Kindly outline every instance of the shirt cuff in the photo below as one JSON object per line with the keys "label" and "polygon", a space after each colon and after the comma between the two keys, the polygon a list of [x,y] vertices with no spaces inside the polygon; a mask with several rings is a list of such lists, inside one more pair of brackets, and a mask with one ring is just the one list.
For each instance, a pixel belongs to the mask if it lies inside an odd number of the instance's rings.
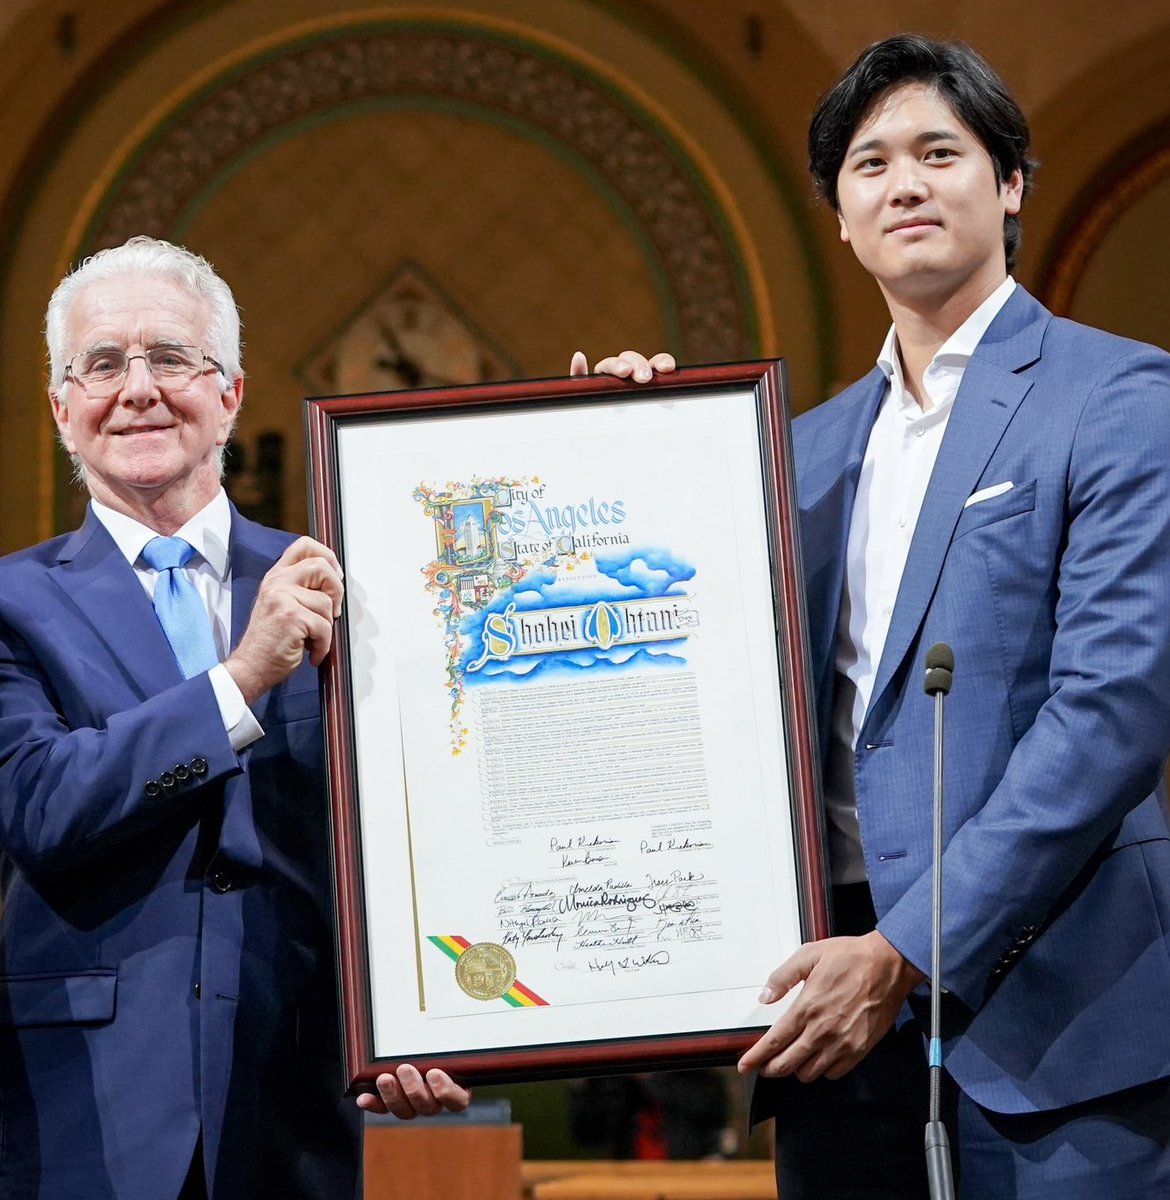
{"label": "shirt cuff", "polygon": [[264,735],[264,730],[248,707],[240,690],[224,664],[220,663],[209,671],[208,678],[213,688],[223,723],[233,749],[239,752]]}

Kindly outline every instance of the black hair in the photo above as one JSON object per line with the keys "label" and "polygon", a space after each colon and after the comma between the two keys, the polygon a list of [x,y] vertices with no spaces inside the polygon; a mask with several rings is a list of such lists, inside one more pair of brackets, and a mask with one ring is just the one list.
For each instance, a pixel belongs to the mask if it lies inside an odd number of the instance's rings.
{"label": "black hair", "polygon": [[[838,206],[837,179],[851,139],[878,99],[900,84],[920,83],[935,89],[979,139],[993,162],[997,184],[1002,186],[1018,168],[1023,176],[1023,195],[1030,193],[1036,163],[1028,155],[1030,135],[1027,121],[1020,107],[1002,80],[983,58],[963,42],[939,42],[918,35],[903,34],[869,45],[834,87],[821,98],[808,129],[809,169],[818,192],[835,210]],[[1013,270],[1021,238],[1018,215],[1004,214],[1004,238],[1007,267]]]}

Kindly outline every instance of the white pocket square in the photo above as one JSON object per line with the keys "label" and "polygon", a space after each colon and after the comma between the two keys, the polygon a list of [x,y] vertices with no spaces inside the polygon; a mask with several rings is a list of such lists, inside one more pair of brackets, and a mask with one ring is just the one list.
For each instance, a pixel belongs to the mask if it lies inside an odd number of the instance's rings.
{"label": "white pocket square", "polygon": [[1012,489],[1014,485],[1012,481],[1006,481],[978,491],[969,496],[964,505],[964,509],[975,504],[1003,494]]}

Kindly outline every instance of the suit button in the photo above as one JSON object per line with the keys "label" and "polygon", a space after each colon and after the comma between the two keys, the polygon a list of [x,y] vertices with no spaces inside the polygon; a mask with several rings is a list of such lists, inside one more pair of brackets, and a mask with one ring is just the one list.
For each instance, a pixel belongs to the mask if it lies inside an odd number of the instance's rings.
{"label": "suit button", "polygon": [[231,875],[225,871],[217,871],[212,878],[212,886],[215,891],[222,894],[227,892],[231,889],[233,882]]}
{"label": "suit button", "polygon": [[172,772],[176,780],[182,783],[187,781],[191,775],[191,771],[188,765],[184,763],[180,763],[175,765]]}
{"label": "suit button", "polygon": [[162,790],[157,780],[149,780],[144,786],[144,793],[151,798],[158,796]]}
{"label": "suit button", "polygon": [[165,771],[160,774],[159,781],[163,789],[172,789],[176,783],[176,777],[171,771]]}
{"label": "suit button", "polygon": [[193,774],[197,776],[201,776],[206,774],[208,770],[208,764],[206,759],[202,757],[196,757],[191,760],[190,767]]}
{"label": "suit button", "polygon": [[196,999],[200,999],[201,995],[201,984],[197,981],[194,985],[194,995]]}

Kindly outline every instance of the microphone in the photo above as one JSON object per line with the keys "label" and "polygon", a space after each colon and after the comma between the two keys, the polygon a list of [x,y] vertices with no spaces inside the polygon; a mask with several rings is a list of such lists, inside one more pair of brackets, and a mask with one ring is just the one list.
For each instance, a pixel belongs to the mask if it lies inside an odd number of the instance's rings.
{"label": "microphone", "polygon": [[925,672],[924,689],[927,695],[949,694],[953,681],[954,661],[953,651],[949,645],[939,642],[930,648],[925,657]]}
{"label": "microphone", "polygon": [[955,1196],[949,1140],[940,1112],[942,1062],[941,1019],[942,883],[943,797],[943,715],[944,699],[951,689],[955,662],[953,649],[941,641],[930,648],[925,657],[924,691],[935,700],[932,895],[932,954],[930,990],[929,1117],[925,1132],[925,1149],[930,1200],[954,1200]]}

